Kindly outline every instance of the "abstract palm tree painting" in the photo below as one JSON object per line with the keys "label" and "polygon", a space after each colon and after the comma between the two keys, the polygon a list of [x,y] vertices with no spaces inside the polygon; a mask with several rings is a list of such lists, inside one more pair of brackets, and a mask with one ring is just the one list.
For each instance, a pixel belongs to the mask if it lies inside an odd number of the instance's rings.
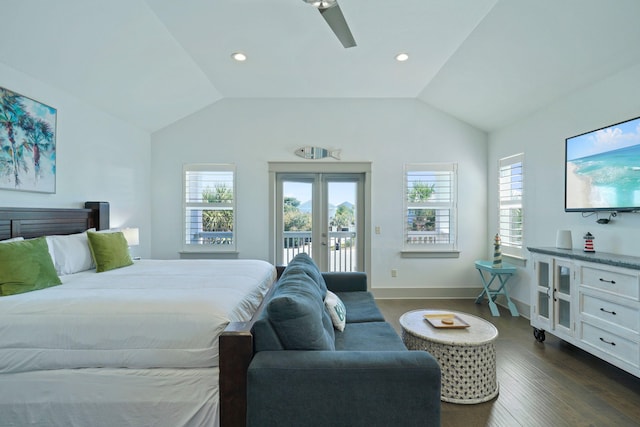
{"label": "abstract palm tree painting", "polygon": [[1,87],[0,88],[0,189],[55,193],[56,171],[56,109]]}

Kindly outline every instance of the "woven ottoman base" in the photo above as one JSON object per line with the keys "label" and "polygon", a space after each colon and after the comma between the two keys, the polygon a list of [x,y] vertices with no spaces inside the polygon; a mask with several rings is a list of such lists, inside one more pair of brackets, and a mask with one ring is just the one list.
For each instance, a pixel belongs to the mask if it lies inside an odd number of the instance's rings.
{"label": "woven ottoman base", "polygon": [[[411,350],[424,350],[433,355],[439,363],[441,370],[441,401],[462,404],[474,404],[488,401],[496,397],[499,391],[496,375],[496,351],[494,342],[498,335],[498,331],[493,324],[476,316],[458,312],[444,312],[447,317],[453,315],[467,328],[434,327],[431,323],[434,316],[441,317],[443,312],[430,310],[415,310],[401,315],[402,338],[406,347]],[[425,316],[429,316],[430,322],[425,321]]]}
{"label": "woven ottoman base", "polygon": [[498,395],[499,389],[496,378],[496,354],[493,342],[477,346],[463,346],[443,344],[427,341],[404,332],[403,339],[407,348],[414,350],[424,350],[433,355],[439,362],[442,374],[441,401],[460,404],[474,404],[484,402],[492,399]]}

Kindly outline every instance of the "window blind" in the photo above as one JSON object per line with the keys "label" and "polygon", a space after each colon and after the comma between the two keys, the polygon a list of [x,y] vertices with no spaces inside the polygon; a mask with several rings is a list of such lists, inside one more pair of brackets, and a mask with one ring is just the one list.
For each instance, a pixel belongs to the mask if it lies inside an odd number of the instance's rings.
{"label": "window blind", "polygon": [[207,250],[222,251],[235,250],[235,166],[230,164],[186,164],[184,169],[184,245],[188,248],[207,248]]}
{"label": "window blind", "polygon": [[517,252],[522,250],[524,229],[523,214],[524,176],[524,154],[518,154],[505,158],[499,160],[499,231],[503,247],[507,248],[511,247]]}
{"label": "window blind", "polygon": [[427,163],[423,164],[405,164],[405,177],[404,200],[405,207],[404,246],[406,250],[454,250],[456,245],[455,212],[456,203],[455,184],[457,166],[453,164],[442,164]]}

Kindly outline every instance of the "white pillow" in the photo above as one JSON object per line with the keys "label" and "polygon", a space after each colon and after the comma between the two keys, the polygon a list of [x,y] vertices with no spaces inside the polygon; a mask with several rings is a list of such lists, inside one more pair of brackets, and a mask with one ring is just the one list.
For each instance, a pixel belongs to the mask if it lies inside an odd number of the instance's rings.
{"label": "white pillow", "polygon": [[0,243],[8,243],[17,241],[21,241],[25,239],[22,237],[15,237],[13,238],[2,240],[0,240]]}
{"label": "white pillow", "polygon": [[344,304],[336,294],[328,290],[324,300],[325,304],[330,314],[334,328],[340,331],[344,331],[346,323],[346,309]]}
{"label": "white pillow", "polygon": [[56,270],[59,275],[71,274],[95,268],[95,264],[92,257],[86,232],[77,234],[46,236],[49,249]]}
{"label": "white pillow", "polygon": [[[55,267],[55,254],[52,242],[50,238],[54,236],[46,236],[45,239],[47,243],[49,253],[53,263]],[[56,273],[60,274],[59,272]]]}

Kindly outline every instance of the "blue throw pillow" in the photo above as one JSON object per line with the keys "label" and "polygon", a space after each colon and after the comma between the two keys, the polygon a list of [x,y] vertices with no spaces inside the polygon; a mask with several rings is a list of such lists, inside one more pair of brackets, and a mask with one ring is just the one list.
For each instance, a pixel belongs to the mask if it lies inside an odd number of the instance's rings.
{"label": "blue throw pillow", "polygon": [[270,321],[282,344],[286,350],[335,350],[335,337],[332,324],[323,302],[313,281],[305,272],[293,267],[286,276],[281,277],[278,287],[274,290],[274,294],[267,305],[267,311]]}
{"label": "blue throw pillow", "polygon": [[[327,287],[326,283],[318,267],[308,254],[304,253],[300,253],[294,257],[288,265],[287,269],[292,269],[296,267],[303,269],[306,274],[311,277],[318,288],[320,295],[323,300],[326,297]],[[285,269],[285,274],[288,272]]]}

